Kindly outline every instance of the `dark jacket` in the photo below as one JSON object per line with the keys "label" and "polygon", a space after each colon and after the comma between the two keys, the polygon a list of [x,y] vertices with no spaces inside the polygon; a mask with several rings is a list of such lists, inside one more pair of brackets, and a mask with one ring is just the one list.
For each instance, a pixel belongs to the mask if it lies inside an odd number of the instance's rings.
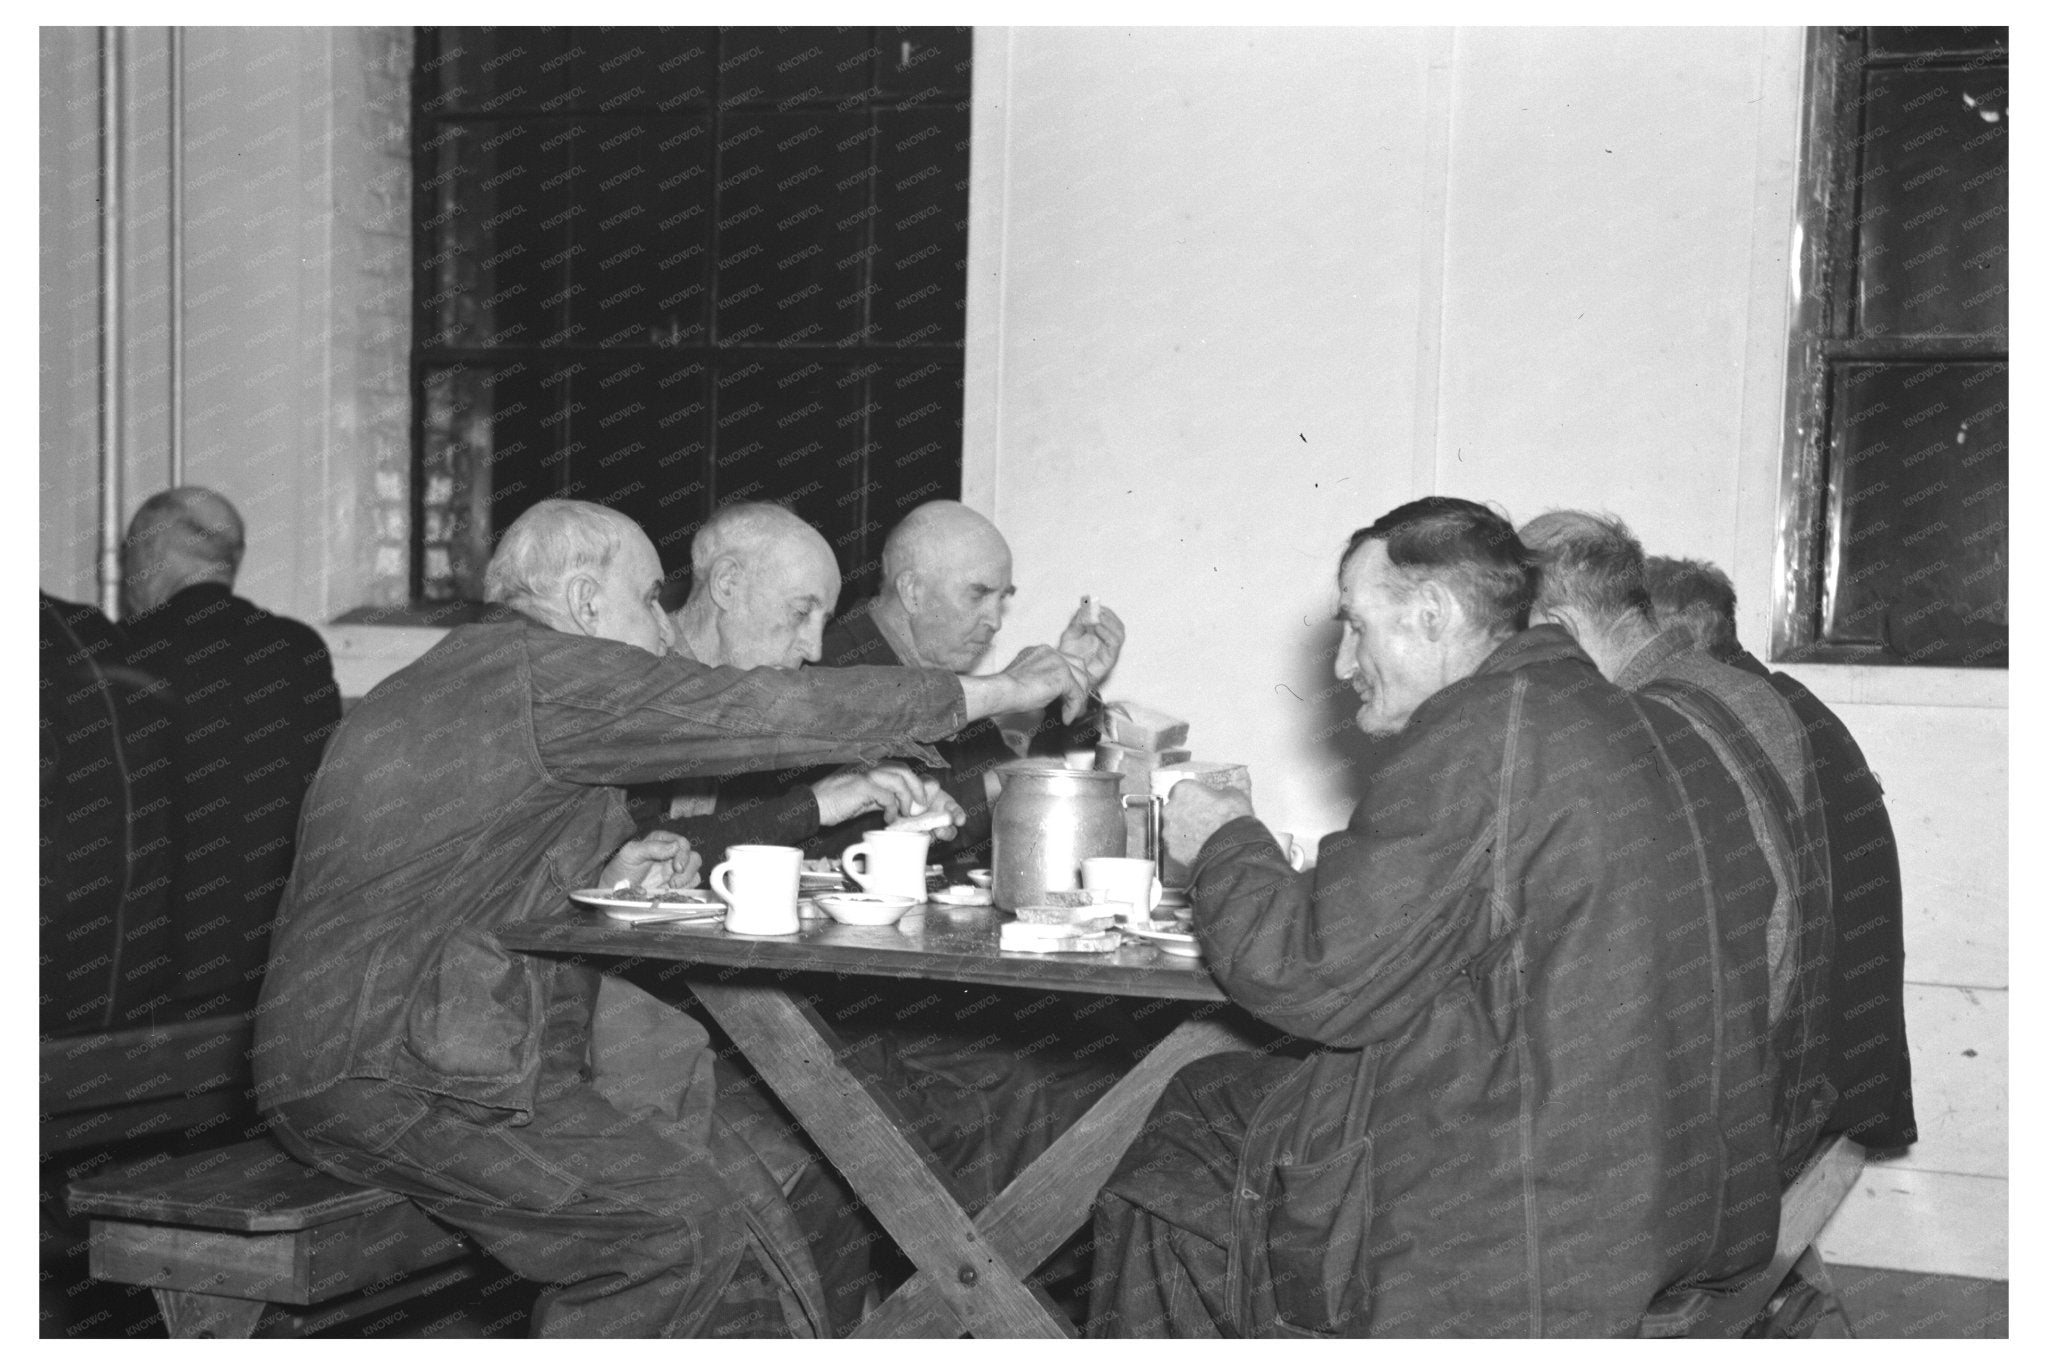
{"label": "dark jacket", "polygon": [[126,623],[132,663],[165,679],[182,715],[180,854],[171,886],[175,995],[196,1010],[236,1014],[254,1006],[260,990],[276,909],[292,866],[300,806],[342,710],[329,653],[316,630],[236,597],[223,583],[184,587],[161,606]]}
{"label": "dark jacket", "polygon": [[1617,681],[1652,705],[1675,709],[1707,740],[1744,792],[1751,828],[1770,865],[1777,888],[1767,930],[1773,1049],[1778,1081],[1774,1111],[1781,1178],[1788,1183],[1804,1165],[1836,1100],[1828,1075],[1829,979],[1833,949],[1828,842],[1810,751],[1791,710],[1766,684],[1697,650],[1690,628],[1676,625],[1661,632],[1628,663]]}
{"label": "dark jacket", "polygon": [[487,623],[463,626],[372,691],[341,724],[306,802],[298,862],[286,893],[258,1019],[254,1071],[265,1106],[313,1094],[343,1077],[380,1079],[530,1116],[550,974],[545,962],[499,948],[497,927],[563,911],[631,831],[624,785],[780,765],[928,754],[916,740],[950,733],[965,722],[961,686],[949,673],[916,670],[786,671],[714,669],[614,642],[570,636],[506,611]]}
{"label": "dark jacket", "polygon": [[1847,726],[1802,684],[1781,671],[1771,671],[1745,651],[1728,661],[1732,666],[1765,679],[1792,708],[1810,745],[1828,842],[1834,946],[1829,975],[1830,1023],[1826,1075],[1837,1095],[1825,1131],[1845,1133],[1873,1149],[1900,1149],[1918,1140],[1903,1003],[1903,910],[1898,852],[1881,785]]}
{"label": "dark jacket", "polygon": [[94,607],[39,595],[40,1023],[46,1035],[141,1025],[171,997],[177,930],[168,911],[180,807],[177,765],[179,725],[162,682],[123,665],[127,645],[118,628]]}
{"label": "dark jacket", "polygon": [[1263,826],[1241,818],[1213,834],[1195,863],[1194,923],[1212,973],[1235,1001],[1288,1033],[1324,1045],[1261,1104],[1239,1159],[1229,1281],[1243,1326],[1256,1334],[1630,1335],[1676,1285],[1734,1279],[1769,1256],[1778,1214],[1755,996],[1731,990],[1726,945],[1762,918],[1759,889],[1720,888],[1721,868],[1693,818],[1696,798],[1635,701],[1605,681],[1562,630],[1543,626],[1508,639],[1474,673],[1425,701],[1400,735],[1378,746],[1365,794],[1346,829],[1325,838],[1315,870],[1295,874]]}

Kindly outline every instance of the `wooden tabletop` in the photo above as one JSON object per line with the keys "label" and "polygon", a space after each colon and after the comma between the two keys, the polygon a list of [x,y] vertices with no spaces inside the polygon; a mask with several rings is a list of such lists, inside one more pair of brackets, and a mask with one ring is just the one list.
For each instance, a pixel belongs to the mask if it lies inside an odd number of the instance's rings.
{"label": "wooden tabletop", "polygon": [[1153,946],[1132,943],[1106,954],[1032,954],[998,949],[999,926],[1011,917],[993,908],[959,908],[930,903],[889,927],[856,927],[825,920],[806,920],[798,935],[767,938],[730,935],[717,925],[657,924],[625,926],[584,908],[499,930],[502,945],[519,951],[670,960],[783,972],[810,971],[944,981],[1120,996],[1222,1001],[1228,999],[1197,960],[1168,954]]}

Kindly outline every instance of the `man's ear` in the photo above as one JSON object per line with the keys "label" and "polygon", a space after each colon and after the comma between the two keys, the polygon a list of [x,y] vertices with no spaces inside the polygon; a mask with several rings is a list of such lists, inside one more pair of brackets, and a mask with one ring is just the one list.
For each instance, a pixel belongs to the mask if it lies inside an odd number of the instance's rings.
{"label": "man's ear", "polygon": [[730,610],[738,605],[743,574],[740,563],[735,557],[729,555],[718,558],[711,567],[709,589],[712,603],[722,611]]}
{"label": "man's ear", "polygon": [[1436,642],[1445,638],[1462,617],[1462,607],[1454,595],[1441,583],[1433,579],[1424,579],[1415,587],[1411,605],[1418,625],[1427,641]]}
{"label": "man's ear", "polygon": [[1584,637],[1578,619],[1570,608],[1560,606],[1530,611],[1530,626],[1548,624],[1560,627],[1577,643],[1583,644]]}
{"label": "man's ear", "polygon": [[594,636],[599,613],[599,601],[602,591],[601,585],[595,577],[586,573],[578,573],[571,576],[564,587],[564,598],[571,627],[575,632]]}
{"label": "man's ear", "polygon": [[896,595],[908,615],[916,616],[921,608],[921,584],[915,571],[911,569],[904,569],[897,574],[893,582]]}

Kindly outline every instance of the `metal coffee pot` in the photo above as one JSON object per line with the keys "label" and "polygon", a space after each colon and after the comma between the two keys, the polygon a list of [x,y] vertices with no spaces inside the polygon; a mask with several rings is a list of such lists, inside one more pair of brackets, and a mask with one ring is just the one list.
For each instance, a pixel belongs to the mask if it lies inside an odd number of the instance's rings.
{"label": "metal coffee pot", "polygon": [[1004,910],[1042,903],[1046,892],[1078,888],[1080,862],[1088,857],[1126,855],[1127,837],[1123,808],[1126,803],[1144,804],[1145,796],[1122,797],[1120,774],[1054,766],[1025,760],[996,768],[1002,787],[993,808],[993,902]]}

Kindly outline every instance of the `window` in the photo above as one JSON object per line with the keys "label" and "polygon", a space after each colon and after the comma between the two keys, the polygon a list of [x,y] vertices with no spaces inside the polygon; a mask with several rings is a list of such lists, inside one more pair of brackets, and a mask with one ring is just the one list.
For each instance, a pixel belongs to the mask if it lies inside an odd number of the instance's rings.
{"label": "window", "polygon": [[415,68],[414,587],[424,603],[476,599],[495,534],[541,497],[574,496],[615,506],[649,529],[679,598],[687,586],[688,539],[714,506],[739,498],[783,501],[822,530],[839,555],[849,599],[873,588],[881,535],[914,503],[958,494],[971,34],[963,28],[420,29]]}
{"label": "window", "polygon": [[1821,28],[1811,31],[1788,398],[1788,452],[1782,496],[1773,658],[1818,661],[2004,666],[2007,660],[2007,41],[2005,28]]}

